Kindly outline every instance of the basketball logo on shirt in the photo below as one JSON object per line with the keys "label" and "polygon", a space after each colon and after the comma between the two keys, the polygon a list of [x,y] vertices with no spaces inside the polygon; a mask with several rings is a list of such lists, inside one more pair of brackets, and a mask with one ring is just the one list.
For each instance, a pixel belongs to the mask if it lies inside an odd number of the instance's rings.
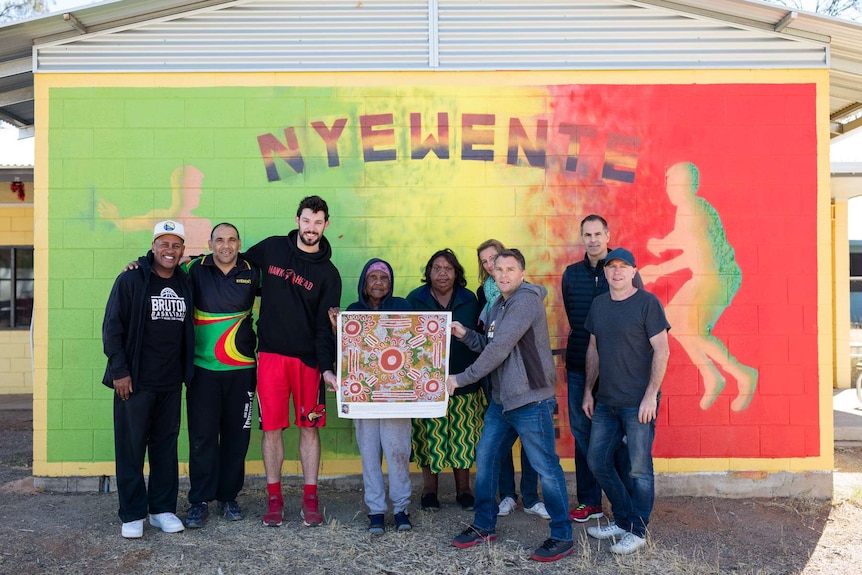
{"label": "basketball logo on shirt", "polygon": [[151,320],[184,321],[186,313],[186,305],[185,300],[179,297],[174,290],[169,287],[165,287],[158,296],[151,296]]}

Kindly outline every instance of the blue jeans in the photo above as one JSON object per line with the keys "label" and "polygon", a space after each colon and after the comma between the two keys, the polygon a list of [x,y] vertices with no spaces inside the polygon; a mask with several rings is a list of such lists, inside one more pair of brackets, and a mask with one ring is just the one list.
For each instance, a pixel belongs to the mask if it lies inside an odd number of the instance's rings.
{"label": "blue jeans", "polygon": [[[587,459],[591,435],[592,422],[583,411],[582,405],[585,386],[585,373],[578,371],[567,371],[568,393],[568,405],[570,428],[575,441],[575,464],[576,494],[578,503],[587,506],[602,507],[602,490],[590,468]],[[630,467],[629,458],[625,443],[621,443],[614,455],[614,465],[619,476],[631,491]]]}
{"label": "blue jeans", "polygon": [[[520,452],[520,458],[522,470],[521,474],[520,485],[524,508],[531,507],[540,501],[538,493],[538,474],[532,466],[522,445]],[[518,497],[515,486],[515,473],[511,446],[503,455],[498,486],[500,500],[509,497],[516,501]]]}
{"label": "blue jeans", "polygon": [[480,529],[489,530],[496,528],[498,506],[496,498],[501,461],[506,450],[510,451],[515,440],[519,435],[526,454],[542,481],[542,491],[546,507],[551,517],[550,526],[550,538],[572,541],[572,529],[568,514],[568,497],[565,478],[555,448],[555,434],[553,422],[553,413],[556,401],[552,398],[532,403],[504,413],[501,405],[491,401],[485,414],[483,432],[476,450],[476,469],[474,515],[474,526]]}
{"label": "blue jeans", "polygon": [[[645,424],[638,422],[638,407],[614,407],[597,402],[592,420],[592,429],[588,455],[589,466],[610,501],[616,525],[641,537],[645,536],[655,498],[652,450],[655,434],[655,421]],[[614,466],[614,454],[622,442],[623,437],[627,437],[627,446],[631,467],[631,488],[625,485]]]}

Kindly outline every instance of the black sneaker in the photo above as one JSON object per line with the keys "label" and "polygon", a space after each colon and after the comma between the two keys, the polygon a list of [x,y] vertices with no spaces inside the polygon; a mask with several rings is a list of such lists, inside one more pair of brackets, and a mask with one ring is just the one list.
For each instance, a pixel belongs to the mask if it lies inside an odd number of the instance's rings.
{"label": "black sneaker", "polygon": [[483,543],[495,541],[496,537],[495,530],[482,530],[472,525],[466,529],[451,542],[453,546],[464,549],[469,548]]}
{"label": "black sneaker", "polygon": [[372,514],[367,517],[369,517],[369,521],[368,532],[372,534],[383,534],[385,531],[384,514]]}
{"label": "black sneaker", "polygon": [[469,493],[463,493],[456,496],[456,501],[464,510],[471,511],[474,509],[474,504],[475,500],[473,495]]}
{"label": "black sneaker", "polygon": [[440,504],[436,493],[426,493],[421,496],[421,501],[420,503],[422,510],[429,511],[440,511]]}
{"label": "black sneaker", "polygon": [[208,505],[205,501],[201,503],[195,503],[190,506],[187,511],[187,515],[185,521],[185,526],[189,528],[202,528],[206,522],[209,513],[208,509]]}
{"label": "black sneaker", "polygon": [[232,521],[238,521],[244,519],[244,515],[236,501],[230,501],[226,502],[219,502],[218,507],[218,514],[227,520]]}
{"label": "black sneaker", "polygon": [[412,529],[412,524],[406,512],[402,511],[395,514],[395,522],[397,531],[408,531]]}
{"label": "black sneaker", "polygon": [[559,560],[573,553],[574,549],[572,540],[560,540],[549,538],[538,548],[534,552],[530,558],[537,561],[544,562],[551,562]]}

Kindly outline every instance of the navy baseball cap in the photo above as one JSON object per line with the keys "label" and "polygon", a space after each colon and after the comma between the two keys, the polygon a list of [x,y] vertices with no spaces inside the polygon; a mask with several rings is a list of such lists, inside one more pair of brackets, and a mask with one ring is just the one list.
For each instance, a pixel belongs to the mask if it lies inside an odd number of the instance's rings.
{"label": "navy baseball cap", "polygon": [[632,253],[624,248],[619,247],[614,249],[610,251],[605,259],[606,264],[613,260],[620,260],[633,267],[636,267],[635,259]]}

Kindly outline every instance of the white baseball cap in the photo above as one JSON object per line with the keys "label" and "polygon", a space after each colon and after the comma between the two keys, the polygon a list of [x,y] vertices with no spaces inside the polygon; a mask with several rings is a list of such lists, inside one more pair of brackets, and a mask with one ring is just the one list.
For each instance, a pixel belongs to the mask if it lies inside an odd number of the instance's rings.
{"label": "white baseball cap", "polygon": [[154,233],[153,238],[154,242],[158,238],[164,235],[174,235],[180,238],[184,241],[185,237],[184,227],[181,223],[171,220],[168,220],[157,223],[154,227]]}

